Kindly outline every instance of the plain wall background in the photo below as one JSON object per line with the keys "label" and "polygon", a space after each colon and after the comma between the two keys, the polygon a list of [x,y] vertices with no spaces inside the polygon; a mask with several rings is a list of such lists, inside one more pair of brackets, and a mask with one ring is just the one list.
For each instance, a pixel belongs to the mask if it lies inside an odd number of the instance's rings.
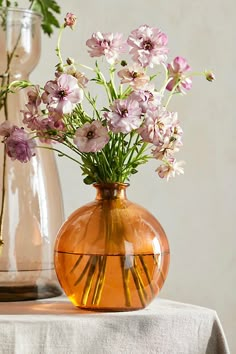
{"label": "plain wall background", "polygon": [[[235,73],[236,57],[235,53],[236,37],[233,24],[235,20],[236,4],[234,0],[212,0],[204,1],[174,0],[158,0],[141,1],[133,0],[65,1],[59,0],[62,10],[61,20],[68,11],[75,13],[78,18],[76,31],[67,30],[63,38],[63,55],[72,57],[84,64],[91,64],[92,60],[88,56],[85,42],[94,31],[109,32],[122,32],[126,35],[143,23],[158,27],[169,36],[170,60],[178,55],[185,56],[195,72],[210,68],[215,72],[217,80],[213,83],[208,83],[204,78],[196,77],[191,91],[186,97],[177,97],[172,102],[171,109],[178,111],[184,132],[184,146],[176,158],[186,160],[185,175],[168,182],[160,180],[155,172],[156,163],[150,163],[142,167],[139,173],[132,178],[128,193],[129,199],[143,205],[159,219],[167,234],[171,249],[171,263],[168,278],[159,296],[173,300],[190,303],[215,309],[223,325],[232,353],[236,353],[236,299],[235,288],[236,274],[235,207],[236,191],[235,187],[236,159],[235,139],[236,135],[236,118],[233,111],[235,96]],[[58,163],[67,217],[74,210],[95,197],[94,189],[83,184],[79,168],[70,161],[58,158]],[[57,36],[56,34],[49,39],[43,36],[41,61],[32,76],[33,80],[41,83],[53,78],[53,72],[57,59],[54,53]]]}

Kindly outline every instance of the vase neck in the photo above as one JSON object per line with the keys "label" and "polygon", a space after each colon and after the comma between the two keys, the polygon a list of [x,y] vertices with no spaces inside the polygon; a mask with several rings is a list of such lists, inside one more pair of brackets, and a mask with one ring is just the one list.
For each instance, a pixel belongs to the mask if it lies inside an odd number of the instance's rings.
{"label": "vase neck", "polygon": [[127,199],[126,194],[126,189],[129,185],[128,184],[118,183],[107,183],[105,184],[96,184],[92,185],[96,188],[97,195],[96,193],[96,200],[100,200],[119,199]]}
{"label": "vase neck", "polygon": [[3,23],[0,27],[0,46],[1,50],[0,65],[0,75],[9,74],[10,81],[27,79],[29,74],[30,74],[37,64],[39,60],[41,48],[41,16],[37,13],[29,10],[9,9],[0,8],[0,16],[3,22]]}

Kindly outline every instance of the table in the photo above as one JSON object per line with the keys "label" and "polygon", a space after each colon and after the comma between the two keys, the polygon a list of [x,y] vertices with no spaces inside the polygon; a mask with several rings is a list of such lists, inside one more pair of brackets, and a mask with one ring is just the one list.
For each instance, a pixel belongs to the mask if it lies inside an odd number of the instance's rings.
{"label": "table", "polygon": [[145,353],[172,354],[228,354],[229,351],[221,324],[215,311],[205,308],[156,298],[146,309],[134,312],[112,313],[103,313],[85,312],[74,307],[64,296],[57,298],[26,302],[0,303],[0,354],[100,354],[111,353],[118,354],[122,353],[129,354]]}

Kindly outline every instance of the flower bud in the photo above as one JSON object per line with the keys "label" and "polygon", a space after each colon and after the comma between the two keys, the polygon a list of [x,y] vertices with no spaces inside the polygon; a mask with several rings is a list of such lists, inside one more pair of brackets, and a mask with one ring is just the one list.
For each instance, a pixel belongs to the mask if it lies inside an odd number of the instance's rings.
{"label": "flower bud", "polygon": [[120,64],[122,64],[120,65],[124,67],[127,66],[127,62],[124,60],[122,60]]}
{"label": "flower bud", "polygon": [[72,30],[73,28],[76,23],[76,16],[72,13],[67,13],[65,18],[64,21],[65,21],[64,23],[64,27],[70,27]]}
{"label": "flower bud", "polygon": [[62,64],[60,63],[59,62],[56,66],[56,71],[59,72],[63,73],[64,72],[64,68]]}
{"label": "flower bud", "polygon": [[74,63],[74,59],[69,57],[66,59],[66,63],[69,65],[75,64]]}
{"label": "flower bud", "polygon": [[205,74],[206,79],[210,82],[214,81],[215,80],[215,76],[213,72],[209,71],[206,71]]}

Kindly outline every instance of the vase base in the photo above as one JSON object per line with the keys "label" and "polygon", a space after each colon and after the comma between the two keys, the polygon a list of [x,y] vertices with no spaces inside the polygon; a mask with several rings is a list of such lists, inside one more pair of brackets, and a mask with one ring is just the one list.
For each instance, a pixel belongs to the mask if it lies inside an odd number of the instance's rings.
{"label": "vase base", "polygon": [[95,312],[127,312],[143,310],[145,308],[143,307],[139,307],[135,308],[129,307],[119,308],[113,307],[115,308],[109,308],[103,307],[105,308],[97,307],[99,308],[90,307],[92,308],[80,306],[75,306],[78,308],[84,311]]}
{"label": "vase base", "polygon": [[47,285],[40,285],[18,286],[0,286],[0,302],[7,302],[22,301],[33,300],[49,298],[60,296],[62,292],[58,286],[53,284]]}

